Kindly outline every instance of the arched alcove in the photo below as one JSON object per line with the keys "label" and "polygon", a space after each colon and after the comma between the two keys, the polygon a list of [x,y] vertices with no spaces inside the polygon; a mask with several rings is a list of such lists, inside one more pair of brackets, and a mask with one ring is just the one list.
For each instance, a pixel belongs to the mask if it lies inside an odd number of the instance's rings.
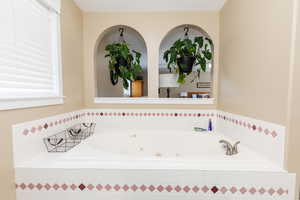
{"label": "arched alcove", "polygon": [[133,51],[133,50],[141,53],[141,60],[142,72],[138,73],[139,86],[143,87],[142,88],[142,96],[148,96],[148,81],[147,58],[147,51],[146,44],[142,36],[134,29],[130,27],[123,25],[119,25],[108,28],[104,31],[99,37],[96,43],[95,50],[94,60],[95,64],[95,76],[96,84],[95,82],[96,90],[96,97],[128,97],[132,96],[131,88],[137,87],[130,83],[128,89],[124,89],[123,85],[123,81],[119,79],[118,83],[115,85],[112,84],[111,79],[109,67],[109,58],[105,58],[106,53],[105,47],[109,44],[119,43],[121,39],[120,32],[123,28],[123,38],[128,45],[130,50]]}
{"label": "arched alcove", "polygon": [[[210,37],[206,31],[199,27],[194,25],[187,24],[178,26],[169,31],[166,35],[162,40],[159,49],[159,70],[160,78],[159,98],[166,98],[169,89],[169,97],[173,98],[177,98],[182,97],[186,94],[188,98],[211,98],[212,96],[213,71],[214,57],[206,64],[206,72],[200,71],[200,77],[197,71],[200,66],[194,66],[191,73],[185,78],[185,84],[180,84],[175,80],[177,76],[175,71],[170,72],[170,71],[167,67],[167,62],[163,59],[164,53],[167,50],[179,39],[184,39],[186,38],[185,34],[188,30],[188,39],[194,40],[195,37],[202,36],[207,44],[208,42],[206,38],[212,41]],[[213,43],[210,45],[212,54],[213,55],[214,50]],[[170,87],[167,86],[170,85]]]}

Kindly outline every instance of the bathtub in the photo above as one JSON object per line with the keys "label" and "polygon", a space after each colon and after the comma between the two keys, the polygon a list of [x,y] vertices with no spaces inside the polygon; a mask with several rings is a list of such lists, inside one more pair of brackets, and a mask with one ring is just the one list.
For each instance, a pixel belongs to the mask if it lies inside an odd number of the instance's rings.
{"label": "bathtub", "polygon": [[20,168],[65,168],[69,169],[78,168],[111,169],[143,169],[147,170],[151,169],[174,170],[194,170],[241,171],[257,171],[280,172],[286,172],[284,170],[242,144],[238,146],[239,154],[232,156],[227,156],[219,141],[222,139],[235,143],[221,133],[213,132],[175,131],[144,131],[132,130],[130,131],[109,131],[97,132],[92,136],[68,152],[64,153],[49,153],[45,151],[31,160],[20,163],[15,167]]}

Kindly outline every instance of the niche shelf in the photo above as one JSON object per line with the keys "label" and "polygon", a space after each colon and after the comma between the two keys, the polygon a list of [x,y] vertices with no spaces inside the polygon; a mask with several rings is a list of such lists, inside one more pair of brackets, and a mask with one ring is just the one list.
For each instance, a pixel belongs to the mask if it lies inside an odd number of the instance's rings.
{"label": "niche shelf", "polygon": [[[148,97],[148,81],[147,58],[147,51],[146,44],[142,36],[134,29],[130,27],[122,25],[117,25],[119,26],[114,26],[107,29],[100,35],[95,48],[95,82],[96,90],[95,88],[96,99],[117,99],[122,99],[126,98],[131,99],[133,95],[135,90],[131,88],[141,87],[142,89],[138,91],[142,94],[141,97]],[[134,83],[130,82],[127,90],[123,86],[123,80],[119,78],[117,83],[113,84],[111,80],[111,76],[109,68],[109,58],[104,58],[107,53],[105,47],[109,44],[119,43],[122,42],[126,42],[128,45],[130,50],[133,51],[133,50],[141,53],[141,60],[142,72],[138,73],[138,81]]]}

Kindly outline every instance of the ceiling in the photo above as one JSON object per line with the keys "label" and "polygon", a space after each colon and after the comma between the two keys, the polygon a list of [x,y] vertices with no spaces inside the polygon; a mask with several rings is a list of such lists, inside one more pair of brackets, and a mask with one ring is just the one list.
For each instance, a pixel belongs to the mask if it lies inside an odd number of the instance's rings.
{"label": "ceiling", "polygon": [[223,6],[226,0],[74,0],[77,4],[83,11],[88,12],[145,12],[166,11],[183,11],[214,10],[220,10]]}

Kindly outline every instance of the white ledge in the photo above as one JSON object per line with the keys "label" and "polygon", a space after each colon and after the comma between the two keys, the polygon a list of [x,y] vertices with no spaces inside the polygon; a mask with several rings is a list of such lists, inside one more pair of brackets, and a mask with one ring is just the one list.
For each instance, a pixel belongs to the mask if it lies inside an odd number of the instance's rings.
{"label": "white ledge", "polygon": [[192,98],[144,98],[146,97],[137,98],[119,97],[121,98],[115,97],[116,98],[104,97],[97,97],[95,98],[94,99],[94,103],[99,104],[179,104],[184,105],[197,104],[210,105],[214,104],[214,98],[204,98],[200,99]]}
{"label": "white ledge", "polygon": [[60,97],[40,97],[34,98],[36,97],[22,98],[0,98],[0,110],[8,110],[26,108],[35,107],[46,106],[62,104],[64,103],[64,97],[58,96]]}

